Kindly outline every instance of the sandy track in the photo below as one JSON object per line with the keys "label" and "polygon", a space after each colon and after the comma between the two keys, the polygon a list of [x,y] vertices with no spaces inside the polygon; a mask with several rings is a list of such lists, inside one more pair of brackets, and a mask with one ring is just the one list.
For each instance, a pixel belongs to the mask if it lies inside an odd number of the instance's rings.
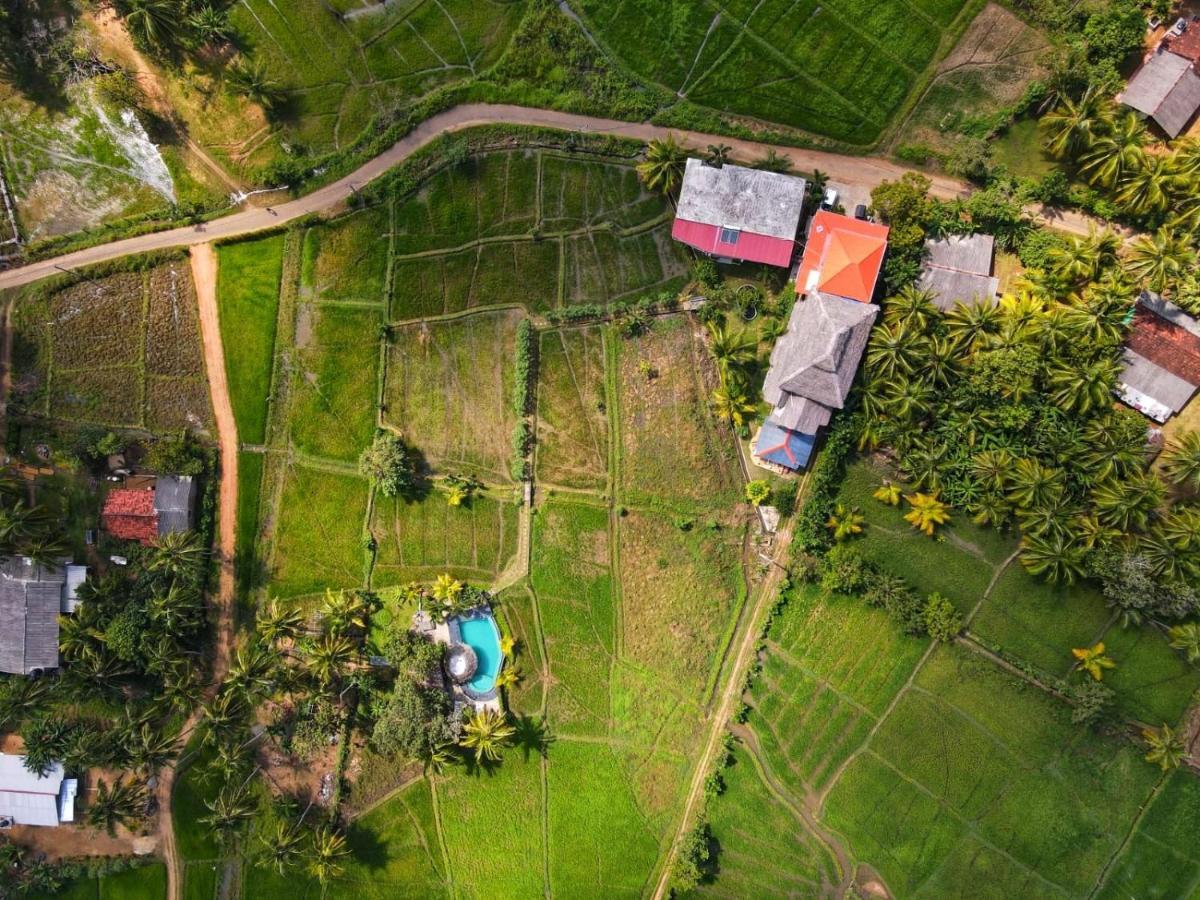
{"label": "sandy track", "polygon": [[[511,105],[463,104],[429,118],[378,156],[371,159],[354,172],[307,195],[272,208],[247,209],[201,225],[187,226],[117,241],[36,262],[0,274],[0,289],[23,285],[55,273],[57,265],[67,268],[114,259],[125,255],[190,245],[199,240],[209,241],[268,229],[306,215],[335,209],[365,185],[404,160],[442,134],[488,124],[538,126],[582,133],[617,136],[645,141],[673,134],[689,148],[701,150],[711,144],[726,143],[740,160],[759,159],[771,145],[710,134]],[[894,180],[913,170],[882,158],[843,155],[810,149],[776,146],[772,147],[799,171],[819,169],[830,174],[836,183],[870,189],[885,180]],[[1039,216],[1057,229],[1084,235],[1101,223],[1079,213],[1030,207],[1029,213]],[[969,184],[939,175],[929,175],[934,195],[947,199],[968,195],[973,190]]]}
{"label": "sandy track", "polygon": [[[220,459],[220,477],[218,511],[218,555],[220,567],[216,600],[218,616],[211,682],[205,696],[211,697],[227,673],[233,642],[234,616],[234,565],[238,479],[237,474],[238,441],[228,388],[219,324],[216,289],[217,275],[217,260],[211,244],[197,244],[190,248],[191,267],[198,299],[202,342],[212,405],[216,422]],[[168,900],[183,900],[183,871],[175,840],[171,800],[179,764],[178,759],[173,766],[160,771],[158,789],[160,847],[166,863],[168,876]],[[180,734],[186,739],[201,717],[197,709],[189,717]]]}

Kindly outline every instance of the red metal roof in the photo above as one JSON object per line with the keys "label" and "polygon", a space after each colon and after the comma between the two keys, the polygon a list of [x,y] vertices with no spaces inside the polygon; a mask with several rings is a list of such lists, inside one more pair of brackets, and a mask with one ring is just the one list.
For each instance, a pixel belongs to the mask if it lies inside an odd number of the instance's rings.
{"label": "red metal roof", "polygon": [[1190,23],[1188,29],[1179,37],[1165,36],[1162,42],[1170,52],[1193,61],[1200,61],[1200,27]]}
{"label": "red metal roof", "polygon": [[101,514],[101,521],[104,529],[117,538],[123,540],[135,540],[145,544],[153,543],[158,534],[158,518],[154,505],[154,492],[150,490],[136,490],[120,488],[110,491],[105,499]]}
{"label": "red metal roof", "polygon": [[814,290],[866,303],[871,302],[887,245],[888,227],[823,210],[814,215],[797,278],[797,294],[804,294]]}
{"label": "red metal roof", "polygon": [[1136,309],[1131,332],[1126,342],[1129,348],[1164,369],[1193,385],[1200,386],[1200,338],[1139,304]]}
{"label": "red metal roof", "polygon": [[672,237],[706,254],[784,267],[790,264],[795,245],[795,241],[744,231],[739,232],[737,243],[725,243],[720,240],[721,229],[716,226],[675,218],[672,229]]}

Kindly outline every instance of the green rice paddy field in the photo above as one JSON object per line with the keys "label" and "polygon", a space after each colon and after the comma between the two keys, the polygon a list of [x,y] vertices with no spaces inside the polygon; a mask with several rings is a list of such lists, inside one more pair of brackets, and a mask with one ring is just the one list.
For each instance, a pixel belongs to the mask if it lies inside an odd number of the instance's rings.
{"label": "green rice paddy field", "polygon": [[931,64],[946,53],[982,4],[960,0],[838,0],[832,3],[813,0],[713,0],[691,3],[579,0],[575,5],[605,47],[643,78],[662,85],[697,104],[802,129],[855,144],[875,142]]}
{"label": "green rice paddy field", "polygon": [[[714,377],[691,318],[659,317],[647,334],[630,339],[610,325],[538,326],[533,506],[525,508],[511,474],[513,352],[517,322],[568,300],[569,255],[559,255],[544,283],[524,272],[484,295],[448,276],[464,248],[567,246],[545,223],[605,235],[609,225],[657,216],[616,164],[515,151],[491,155],[437,175],[416,194],[284,238],[273,361],[230,362],[253,374],[231,379],[235,395],[270,372],[258,522],[269,593],[303,604],[327,587],[372,587],[394,599],[393,587],[448,571],[473,583],[504,585],[495,602],[502,629],[515,638],[522,681],[508,696],[522,723],[543,721],[551,739],[545,753],[517,745],[496,770],[421,776],[380,802],[351,787],[351,859],[327,896],[646,896],[665,864],[735,626],[755,585],[733,435],[712,420],[705,402]],[[766,637],[720,792],[705,803],[718,851],[719,873],[696,892],[724,896],[813,896],[877,877],[897,896],[1182,897],[1200,886],[1200,850],[1186,825],[1200,797],[1188,773],[1163,778],[1124,733],[1101,734],[1070,724],[1070,708],[981,652],[987,649],[1049,679],[1068,676],[1071,647],[1103,637],[1120,666],[1110,676],[1120,716],[1178,723],[1200,681],[1155,634],[1116,629],[1102,600],[1088,589],[1054,590],[1023,573],[1010,537],[956,520],[936,542],[915,534],[896,510],[870,499],[884,472],[857,462],[846,479],[842,500],[862,506],[869,525],[858,546],[875,561],[904,575],[922,594],[939,589],[967,615],[975,645],[939,645],[901,634],[883,611],[806,586],[794,587]],[[397,501],[373,495],[354,462],[380,426],[400,430],[435,479],[419,497]],[[285,880],[242,861],[243,897],[320,897],[321,887],[301,875]],[[469,505],[450,507],[438,475],[471,473],[484,484]],[[208,894],[211,848],[182,842],[196,894]],[[547,193],[553,167],[566,167],[583,187]],[[585,279],[583,299],[610,300],[606,281]],[[403,603],[388,598],[387,618],[410,615]],[[536,204],[521,200],[528,185],[539,185]]]}

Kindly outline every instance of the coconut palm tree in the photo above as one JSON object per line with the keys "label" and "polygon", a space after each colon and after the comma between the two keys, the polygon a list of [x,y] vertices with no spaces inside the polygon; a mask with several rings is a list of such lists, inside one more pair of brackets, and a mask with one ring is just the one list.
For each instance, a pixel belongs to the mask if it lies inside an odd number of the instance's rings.
{"label": "coconut palm tree", "polygon": [[274,671],[276,667],[276,658],[270,647],[257,641],[239,646],[229,667],[225,682],[227,687],[242,693],[249,701],[269,693],[274,684]]}
{"label": "coconut palm tree", "polygon": [[991,525],[995,527],[1004,527],[1008,522],[1012,514],[1012,508],[998,491],[992,490],[987,490],[966,507],[973,522],[979,525]]}
{"label": "coconut palm tree", "polygon": [[932,291],[920,289],[914,286],[905,286],[894,296],[885,300],[883,304],[885,322],[898,324],[912,328],[919,332],[924,332],[930,321],[939,318],[938,310],[933,301],[934,295]]}
{"label": "coconut palm tree", "polygon": [[1111,404],[1112,390],[1121,371],[1121,363],[1114,358],[1105,357],[1079,367],[1059,363],[1051,366],[1048,372],[1048,383],[1051,399],[1063,410],[1085,413]]}
{"label": "coconut palm tree", "polygon": [[249,779],[238,785],[226,784],[215,797],[204,802],[209,814],[200,817],[198,821],[212,828],[222,844],[230,844],[243,824],[253,817],[257,805],[248,789]]}
{"label": "coconut palm tree", "polygon": [[1166,292],[1182,273],[1192,270],[1196,266],[1197,256],[1187,236],[1165,226],[1158,229],[1151,235],[1141,235],[1131,245],[1127,262],[1128,270],[1150,290],[1159,293]]}
{"label": "coconut palm tree", "polygon": [[98,780],[95,796],[89,805],[87,813],[89,823],[92,827],[105,829],[109,834],[113,834],[118,824],[130,826],[141,818],[145,811],[148,800],[148,793],[144,785],[137,782],[118,778],[110,786],[102,779]]}
{"label": "coconut palm tree", "polygon": [[1144,435],[1130,433],[1126,430],[1113,428],[1107,418],[1098,418],[1089,423],[1082,433],[1082,448],[1079,454],[1079,460],[1089,471],[1091,478],[1098,483],[1113,477],[1122,478],[1142,465],[1145,458],[1146,444]]}
{"label": "coconut palm tree", "polygon": [[463,747],[473,752],[476,763],[497,762],[501,757],[503,749],[510,743],[515,731],[503,713],[489,708],[470,715],[463,724],[463,736],[460,742]]}
{"label": "coconut palm tree", "polygon": [[188,576],[197,571],[204,559],[206,552],[200,541],[199,535],[194,531],[183,531],[169,532],[158,537],[153,544],[150,561],[147,567],[149,571],[165,574],[174,577]]}
{"label": "coconut palm tree", "polygon": [[857,506],[848,507],[839,502],[826,522],[826,527],[831,531],[836,542],[842,542],[863,532],[865,525],[865,518]]}
{"label": "coconut palm tree", "polygon": [[260,607],[256,623],[257,634],[267,645],[273,646],[282,641],[293,641],[304,632],[305,616],[298,607],[285,605],[277,598],[271,598],[266,604]]}
{"label": "coconut palm tree", "polygon": [[724,323],[714,322],[708,324],[709,338],[709,348],[717,367],[723,385],[729,385],[731,381],[737,378],[739,370],[753,363],[757,357],[757,344],[753,335],[746,329],[730,330]]}
{"label": "coconut palm tree", "polygon": [[282,85],[272,76],[264,63],[257,59],[248,61],[243,57],[227,69],[228,84],[232,90],[259,106],[269,114],[281,106],[286,98],[286,92]]}
{"label": "coconut palm tree", "polygon": [[1195,491],[1200,491],[1200,430],[1191,430],[1183,433],[1168,444],[1163,471],[1174,484]]}
{"label": "coconut palm tree", "polygon": [[1091,500],[1101,521],[1126,533],[1133,531],[1145,531],[1165,500],[1166,490],[1160,479],[1151,473],[1134,473],[1122,479],[1110,479],[1098,485],[1091,493]]}
{"label": "coconut palm tree", "polygon": [[495,683],[497,687],[506,688],[514,687],[520,683],[523,679],[523,675],[517,665],[510,664],[505,666],[497,676]]}
{"label": "coconut palm tree", "polygon": [[1080,170],[1092,184],[1097,184],[1110,189],[1120,182],[1127,173],[1140,165],[1144,156],[1143,148],[1147,142],[1147,132],[1144,124],[1131,110],[1113,119],[1109,127],[1096,135],[1080,158]]}
{"label": "coconut palm tree", "polygon": [[714,413],[718,418],[728,422],[737,430],[743,429],[747,420],[754,415],[757,409],[756,404],[749,400],[740,387],[736,385],[722,385],[714,390],[711,395],[711,401]]}
{"label": "coconut palm tree", "polygon": [[924,338],[917,332],[897,323],[890,323],[874,329],[867,352],[867,365],[871,375],[889,382],[900,376],[909,374],[917,367],[922,357],[921,348]]}
{"label": "coconut palm tree", "polygon": [[1192,622],[1172,626],[1168,631],[1170,646],[1174,649],[1183,651],[1189,664],[1200,662],[1200,624]]}
{"label": "coconut palm tree", "polygon": [[1171,204],[1173,194],[1181,181],[1173,157],[1161,154],[1145,154],[1140,165],[1131,169],[1120,181],[1115,200],[1129,212],[1136,215],[1161,213],[1166,212]]}
{"label": "coconut palm tree", "polygon": [[367,617],[370,611],[368,601],[361,592],[341,590],[337,591],[327,589],[319,613],[325,628],[332,634],[360,633],[366,629]]}
{"label": "coconut palm tree", "polygon": [[1056,501],[1061,497],[1065,487],[1065,475],[1061,469],[1051,468],[1032,458],[1020,458],[1012,465],[1007,476],[1010,499],[1019,506],[1027,507],[1048,505]]}
{"label": "coconut palm tree", "polygon": [[1013,465],[1013,460],[1011,454],[1004,450],[983,450],[971,457],[970,470],[973,476],[981,481],[984,485],[993,490],[1003,490]]}
{"label": "coconut palm tree", "polygon": [[323,825],[314,831],[312,838],[312,853],[308,869],[323,886],[332,878],[340,876],[343,871],[342,860],[351,853],[345,837],[328,825]]}
{"label": "coconut palm tree", "polygon": [[151,775],[172,759],[176,755],[177,735],[156,728],[148,723],[144,723],[138,728],[130,732],[126,739],[126,748],[135,768],[140,774]]}
{"label": "coconut palm tree", "polygon": [[1071,652],[1076,660],[1073,668],[1085,672],[1096,681],[1102,681],[1104,671],[1116,669],[1117,665],[1113,660],[1105,654],[1105,646],[1104,642],[1099,642],[1090,647],[1082,648],[1074,648]]}
{"label": "coconut palm tree", "polygon": [[207,725],[206,740],[213,744],[220,744],[239,728],[249,711],[244,696],[235,691],[220,691],[216,696],[201,705],[202,720]]}
{"label": "coconut palm tree", "polygon": [[965,304],[960,301],[955,303],[954,307],[944,314],[943,321],[948,336],[966,350],[973,351],[986,344],[989,337],[998,331],[1003,317],[1003,312],[998,306],[988,303],[977,303]]}
{"label": "coconut palm tree", "polygon": [[1046,148],[1051,154],[1060,158],[1075,157],[1091,145],[1095,137],[1105,129],[1110,119],[1098,88],[1089,87],[1077,101],[1064,96],[1056,108],[1042,117],[1040,124],[1046,137]]}
{"label": "coconut palm tree", "polygon": [[680,186],[687,160],[686,152],[672,133],[665,138],[651,140],[646,146],[643,161],[637,164],[636,170],[643,183],[649,188],[668,196],[674,195]]}
{"label": "coconut palm tree", "polygon": [[200,43],[204,45],[217,45],[229,41],[234,31],[229,24],[226,12],[210,5],[206,5],[201,7],[187,19],[187,23]]}
{"label": "coconut palm tree", "polygon": [[148,601],[147,610],[150,620],[161,627],[166,634],[177,635],[197,627],[200,623],[203,612],[203,600],[199,591],[194,587],[174,582],[165,590],[158,592]]}
{"label": "coconut palm tree", "polygon": [[764,156],[750,164],[754,168],[775,173],[786,174],[791,172],[792,166],[790,158],[782,154],[773,147],[769,147]]}
{"label": "coconut palm tree", "polygon": [[125,0],[124,5],[125,24],[132,35],[145,45],[152,48],[161,47],[174,43],[178,36],[181,17],[181,10],[177,0]]}
{"label": "coconut palm tree", "polygon": [[873,498],[885,504],[893,507],[898,506],[902,495],[901,489],[899,485],[890,481],[884,481],[883,485],[874,491]]}
{"label": "coconut palm tree", "polygon": [[706,155],[706,161],[708,165],[719,168],[730,161],[732,150],[731,146],[722,143],[708,145]]}
{"label": "coconut palm tree", "polygon": [[1020,560],[1027,571],[1036,576],[1044,577],[1051,582],[1070,584],[1085,575],[1086,549],[1082,544],[1061,533],[1043,536],[1027,533],[1022,536]]}
{"label": "coconut palm tree", "polygon": [[255,859],[259,864],[271,867],[280,875],[285,875],[300,865],[304,855],[304,836],[297,824],[280,821],[275,824],[274,830],[260,835],[260,850]]}
{"label": "coconut palm tree", "polygon": [[328,687],[340,678],[355,657],[355,644],[344,635],[326,634],[313,641],[306,649],[306,663],[309,671],[321,686]]}
{"label": "coconut palm tree", "polygon": [[927,536],[933,536],[937,527],[950,522],[949,507],[939,499],[936,494],[927,494],[919,492],[911,495],[905,495],[905,499],[911,507],[909,512],[903,518]]}
{"label": "coconut palm tree", "polygon": [[1158,765],[1164,773],[1179,767],[1187,755],[1187,750],[1183,735],[1177,733],[1165,722],[1160,728],[1143,728],[1142,735],[1149,749],[1144,759]]}

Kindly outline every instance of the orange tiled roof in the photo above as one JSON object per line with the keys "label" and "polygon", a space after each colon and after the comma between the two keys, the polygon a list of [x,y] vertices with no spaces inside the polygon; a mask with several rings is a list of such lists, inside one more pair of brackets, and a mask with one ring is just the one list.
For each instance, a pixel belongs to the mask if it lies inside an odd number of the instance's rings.
{"label": "orange tiled roof", "polygon": [[871,302],[887,245],[888,227],[821,210],[814,217],[797,277],[797,293],[804,294],[814,290],[866,303]]}
{"label": "orange tiled roof", "polygon": [[101,514],[101,521],[104,529],[117,538],[123,540],[135,540],[145,544],[151,544],[158,536],[158,517],[154,505],[154,493],[150,490],[136,490],[120,488],[110,491],[105,499]]}

